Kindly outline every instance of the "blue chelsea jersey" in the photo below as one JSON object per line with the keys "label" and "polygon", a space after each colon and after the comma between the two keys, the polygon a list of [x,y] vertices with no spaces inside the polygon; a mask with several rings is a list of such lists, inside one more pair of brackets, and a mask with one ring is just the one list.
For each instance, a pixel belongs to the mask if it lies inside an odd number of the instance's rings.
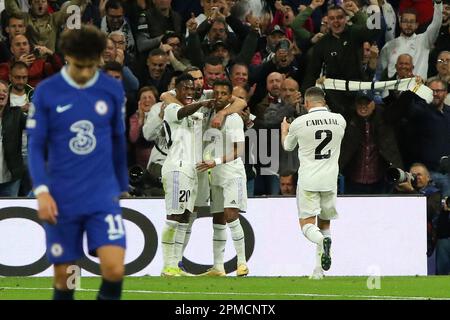
{"label": "blue chelsea jersey", "polygon": [[59,213],[82,214],[103,210],[117,211],[119,194],[128,189],[128,179],[126,159],[124,90],[120,82],[99,71],[84,87],[78,86],[68,75],[65,67],[61,72],[47,79],[38,85],[34,94],[27,122],[27,130],[29,137],[29,167],[34,186],[47,185],[57,204]]}

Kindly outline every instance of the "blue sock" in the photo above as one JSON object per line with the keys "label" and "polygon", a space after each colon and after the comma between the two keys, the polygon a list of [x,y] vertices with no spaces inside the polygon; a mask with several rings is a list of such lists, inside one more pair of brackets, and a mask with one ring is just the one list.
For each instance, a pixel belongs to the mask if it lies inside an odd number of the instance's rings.
{"label": "blue sock", "polygon": [[53,296],[53,300],[74,300],[74,290],[62,290],[55,288],[54,287]]}
{"label": "blue sock", "polygon": [[112,282],[114,281],[109,281],[105,279],[102,279],[102,282],[97,296],[97,300],[120,300],[121,296],[122,286],[123,280]]}

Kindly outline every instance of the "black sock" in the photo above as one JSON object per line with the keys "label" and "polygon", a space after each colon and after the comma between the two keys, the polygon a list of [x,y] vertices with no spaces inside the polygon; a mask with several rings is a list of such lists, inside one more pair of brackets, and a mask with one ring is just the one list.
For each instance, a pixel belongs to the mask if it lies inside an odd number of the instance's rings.
{"label": "black sock", "polygon": [[117,281],[109,281],[105,279],[102,279],[102,282],[97,296],[97,300],[120,300],[121,296],[122,286],[123,280]]}
{"label": "black sock", "polygon": [[62,290],[55,288],[54,289],[53,296],[53,300],[74,300],[74,290]]}

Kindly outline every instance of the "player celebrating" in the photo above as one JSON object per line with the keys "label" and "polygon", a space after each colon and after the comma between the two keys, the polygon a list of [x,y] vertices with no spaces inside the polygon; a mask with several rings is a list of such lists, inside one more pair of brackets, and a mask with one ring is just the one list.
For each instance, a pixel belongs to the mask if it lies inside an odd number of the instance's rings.
{"label": "player celebrating", "polygon": [[[197,171],[197,189],[194,207],[194,211],[189,214],[189,223],[178,222],[175,238],[174,249],[174,255],[180,269],[185,272],[187,271],[182,262],[184,251],[189,241],[192,230],[193,223],[197,216],[197,213],[200,207],[205,207],[209,206],[210,191],[208,173],[207,171]],[[228,115],[233,113],[242,111],[245,106],[241,101],[233,96],[230,100],[231,104],[228,108],[221,110],[213,115],[210,108],[204,106],[197,111],[202,114],[203,120],[201,126],[196,122],[196,127],[195,135],[199,137],[196,142],[195,148],[196,162],[200,162],[204,157],[203,152],[205,151],[206,141],[201,141],[200,134],[203,135],[204,131],[208,129],[211,122],[216,122],[219,127],[222,121]],[[194,93],[193,98],[194,102],[201,102],[205,103],[214,98],[214,91],[209,89],[204,90],[204,80],[202,72],[199,68],[192,66],[186,69],[185,72],[193,77],[194,81]],[[183,104],[176,99],[176,90],[161,94],[161,99],[167,103]]]}
{"label": "player celebrating", "polygon": [[[168,94],[161,97],[165,102],[172,101],[164,110],[164,128],[169,151],[162,168],[162,180],[164,184],[167,219],[162,234],[162,242],[164,266],[161,275],[166,276],[189,275],[178,267],[179,256],[185,239],[190,216],[193,211],[197,195],[198,181],[195,165],[197,154],[197,145],[201,150],[202,138],[202,127],[203,113],[195,112],[203,106],[207,105],[212,101],[206,100],[201,102],[193,103],[194,87],[194,78],[188,74],[183,74],[176,79],[176,98]],[[175,249],[177,243],[179,249]]]}
{"label": "player celebrating", "polygon": [[[298,152],[300,163],[298,174],[297,201],[301,229],[307,239],[317,244],[316,261],[316,266],[311,277],[313,279],[322,279],[324,270],[329,270],[331,263],[330,249],[331,245],[330,220],[339,217],[335,207],[337,192],[338,162],[340,151],[340,147],[346,126],[346,122],[342,115],[330,112],[325,103],[325,94],[320,88],[312,87],[305,92],[305,107],[309,113],[295,119],[290,125],[284,117],[281,127],[281,137],[284,150],[291,151],[299,144]],[[316,215],[318,218],[316,227]]]}
{"label": "player celebrating", "polygon": [[[203,275],[210,276],[225,276],[224,261],[224,254],[227,236],[226,225],[230,228],[237,255],[237,276],[246,276],[249,272],[246,261],[244,232],[239,220],[239,211],[245,211],[247,199],[246,184],[246,175],[244,166],[241,156],[244,150],[245,138],[243,129],[245,125],[237,112],[227,116],[223,125],[218,135],[214,135],[214,160],[204,160],[196,166],[199,171],[205,171],[211,168],[211,213],[213,213],[213,246],[214,266]],[[225,80],[218,80],[213,85],[216,112],[229,107],[232,99],[232,84]],[[233,98],[241,104],[241,110],[246,107],[246,101],[235,97]]]}
{"label": "player celebrating", "polygon": [[[177,233],[178,240],[175,243],[175,257],[178,262],[178,266],[181,270],[186,271],[182,261],[184,251],[189,241],[192,230],[192,226],[200,207],[205,207],[209,206],[210,191],[208,177],[208,172],[197,172],[198,186],[197,195],[194,206],[194,210],[190,216],[188,224],[180,223],[178,226],[181,231]],[[199,102],[214,99],[213,91],[204,89],[204,80],[202,71],[198,68],[194,66],[190,66],[184,71],[193,77],[194,81],[194,101]],[[211,108],[203,107],[199,111],[203,113],[202,130],[202,135],[204,129],[208,127],[208,122],[210,119]],[[203,144],[199,143],[196,147],[201,148],[201,150],[196,150],[197,154],[203,150]],[[184,234],[184,241],[182,238]]]}
{"label": "player celebrating", "polygon": [[73,299],[75,289],[68,284],[68,267],[84,256],[83,247],[83,233],[86,232],[89,253],[99,257],[102,277],[102,281],[97,299],[120,299],[124,272],[125,240],[125,232],[119,202],[120,194],[128,191],[128,178],[126,160],[126,148],[124,114],[124,90],[118,81],[98,71],[101,55],[106,46],[106,36],[95,27],[84,26],[80,29],[68,30],[63,33],[60,40],[60,48],[68,64],[59,73],[40,83],[35,92],[27,121],[27,128],[29,136],[29,166],[35,194],[38,202],[38,216],[44,221],[48,258],[54,265],[54,299]]}

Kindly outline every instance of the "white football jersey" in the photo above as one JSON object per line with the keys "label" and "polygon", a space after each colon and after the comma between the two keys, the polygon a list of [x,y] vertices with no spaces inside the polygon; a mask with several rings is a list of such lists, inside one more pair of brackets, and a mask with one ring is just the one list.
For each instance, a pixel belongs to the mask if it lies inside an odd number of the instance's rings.
{"label": "white football jersey", "polygon": [[284,150],[291,151],[299,144],[298,152],[300,163],[298,179],[299,186],[303,189],[309,191],[330,191],[336,188],[339,169],[338,164],[341,143],[346,127],[346,122],[342,115],[330,112],[326,106],[311,108],[309,113],[301,116],[296,119],[291,123],[288,134],[284,142]]}
{"label": "white football jersey", "polygon": [[[232,154],[234,149],[234,143],[241,142],[245,142],[244,126],[242,118],[236,113],[227,116],[220,130],[219,129],[209,128],[205,135],[204,139],[213,142],[205,148],[205,153],[210,153],[211,160],[228,154]],[[242,159],[239,157],[234,160],[218,165],[211,170],[211,185],[222,185],[226,180],[240,177],[245,177],[245,168]]]}
{"label": "white football jersey", "polygon": [[202,129],[203,113],[197,112],[178,121],[177,115],[182,106],[171,102],[164,110],[164,129],[169,149],[167,157],[162,168],[162,173],[173,171],[180,171],[191,177],[197,174],[195,164],[201,161],[202,139]]}

